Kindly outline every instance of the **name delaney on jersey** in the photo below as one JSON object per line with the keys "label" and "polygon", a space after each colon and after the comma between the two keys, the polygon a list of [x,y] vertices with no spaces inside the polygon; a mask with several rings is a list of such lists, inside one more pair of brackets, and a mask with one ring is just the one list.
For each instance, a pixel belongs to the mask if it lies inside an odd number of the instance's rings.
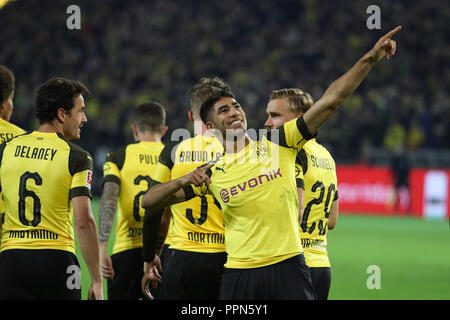
{"label": "name delaney on jersey", "polygon": [[224,203],[228,203],[230,199],[230,196],[237,196],[240,192],[244,192],[247,188],[253,188],[264,183],[269,182],[278,178],[278,177],[282,177],[279,167],[278,170],[273,170],[265,174],[260,175],[257,177],[244,182],[243,184],[238,184],[228,189],[223,189],[220,191],[220,195]]}
{"label": "name delaney on jersey", "polygon": [[18,145],[16,148],[14,156],[16,157],[20,157],[30,159],[46,160],[53,161],[54,157],[57,152],[57,150],[56,149],[48,148],[42,148]]}

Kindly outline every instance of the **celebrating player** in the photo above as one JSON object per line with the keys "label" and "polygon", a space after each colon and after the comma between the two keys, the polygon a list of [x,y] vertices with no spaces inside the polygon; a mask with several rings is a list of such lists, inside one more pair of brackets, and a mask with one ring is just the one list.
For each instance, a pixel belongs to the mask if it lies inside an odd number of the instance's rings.
{"label": "celebrating player", "polygon": [[[300,232],[306,263],[310,268],[312,281],[318,299],[327,300],[331,282],[331,268],[326,248],[327,244],[326,234],[328,229],[333,229],[337,223],[338,215],[338,200],[337,181],[335,163],[329,152],[313,138],[306,143],[297,155],[296,160],[296,179],[299,202],[299,216]],[[313,100],[310,95],[296,88],[287,88],[285,89],[275,90],[271,93],[269,102],[266,110],[268,117],[265,126],[270,129],[281,127],[285,122],[301,116],[312,106]]]}
{"label": "celebrating player", "polygon": [[[224,91],[214,95],[201,106],[200,115],[207,128],[216,132],[224,147],[225,155],[216,164],[212,163],[199,168],[184,176],[166,183],[154,186],[143,200],[142,205],[151,210],[156,210],[162,207],[210,193],[217,199],[221,206],[224,216],[227,258],[226,269],[222,277],[221,299],[314,299],[315,295],[308,268],[305,263],[298,227],[298,199],[295,182],[295,159],[298,152],[309,139],[313,138],[319,128],[333,112],[355,90],[371,69],[373,65],[385,56],[389,58],[395,54],[396,43],[390,38],[401,29],[397,27],[384,36],[348,71],[330,85],[322,97],[302,116],[287,122],[277,130],[272,130],[259,141],[251,141],[246,133],[247,123],[245,114],[239,103],[228,93]],[[157,279],[154,268],[149,276]]]}
{"label": "celebrating player", "polygon": [[[165,266],[160,295],[160,299],[219,299],[221,278],[226,260],[223,216],[219,205],[211,195],[205,195],[181,203],[172,205],[171,209],[173,220],[173,226],[170,249],[170,263]],[[218,78],[202,78],[192,89],[189,96],[191,107],[189,118],[194,124],[195,137],[167,145],[162,152],[155,176],[154,184],[169,182],[183,176],[206,162],[219,160],[223,153],[223,147],[215,137],[206,131],[205,125],[201,121],[199,112],[201,106],[212,94],[224,90],[232,94],[228,85]],[[150,253],[146,258],[145,269],[147,273],[155,266],[160,273],[161,267],[158,261],[158,257],[153,254],[153,247],[154,241],[150,241],[143,245],[147,246]],[[150,239],[155,238],[156,229],[143,229]],[[157,220],[153,225],[158,226],[158,217],[157,213],[151,213],[147,219]],[[148,197],[147,193],[144,198]]]}

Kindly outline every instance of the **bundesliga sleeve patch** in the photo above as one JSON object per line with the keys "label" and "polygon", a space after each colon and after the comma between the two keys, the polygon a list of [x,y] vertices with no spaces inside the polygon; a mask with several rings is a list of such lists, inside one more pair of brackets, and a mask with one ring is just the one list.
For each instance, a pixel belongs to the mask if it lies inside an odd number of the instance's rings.
{"label": "bundesliga sleeve patch", "polygon": [[91,170],[87,170],[86,179],[86,187],[90,190],[91,190],[92,182],[92,178],[93,174]]}

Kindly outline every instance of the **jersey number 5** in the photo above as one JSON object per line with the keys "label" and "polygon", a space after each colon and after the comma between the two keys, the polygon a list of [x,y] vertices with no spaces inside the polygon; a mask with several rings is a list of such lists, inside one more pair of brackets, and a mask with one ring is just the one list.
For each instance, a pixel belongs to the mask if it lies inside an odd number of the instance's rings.
{"label": "jersey number 5", "polygon": [[[208,200],[205,195],[201,196],[200,195],[201,203],[200,217],[196,219],[193,215],[193,210],[189,208],[187,209],[186,210],[186,218],[193,224],[202,225],[207,219],[208,204]],[[220,205],[214,197],[214,204],[220,209]]]}
{"label": "jersey number 5", "polygon": [[[40,175],[36,172],[32,173],[27,171],[20,177],[19,194],[18,210],[19,214],[19,219],[22,224],[26,226],[31,226],[36,227],[40,223],[41,219],[41,202],[38,196],[32,191],[26,189],[26,184],[28,179],[33,179],[36,185],[42,185],[42,179]],[[33,220],[29,222],[26,218],[26,200],[27,196],[33,198]]]}

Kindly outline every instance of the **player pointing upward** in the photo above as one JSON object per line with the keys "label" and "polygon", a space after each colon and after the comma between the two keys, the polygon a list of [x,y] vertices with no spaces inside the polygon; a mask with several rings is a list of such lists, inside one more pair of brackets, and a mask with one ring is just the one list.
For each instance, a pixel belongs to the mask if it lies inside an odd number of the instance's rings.
{"label": "player pointing upward", "polygon": [[[220,204],[224,215],[227,258],[226,269],[222,278],[221,299],[315,299],[315,294],[311,282],[309,271],[305,264],[298,227],[298,201],[295,182],[295,159],[298,152],[308,140],[312,138],[319,128],[339,105],[356,89],[375,63],[385,56],[389,58],[395,54],[396,43],[390,38],[401,29],[398,27],[384,36],[348,71],[330,85],[324,94],[303,116],[287,122],[275,132],[271,131],[259,141],[251,141],[246,133],[247,125],[245,112],[234,98],[225,92],[213,96],[202,105],[200,114],[208,129],[214,130],[219,134],[226,153],[215,165],[223,170],[214,170],[212,163],[175,180],[152,187],[143,199],[142,206],[153,210],[178,202],[185,201],[197,195],[212,194]],[[278,161],[272,161],[274,154]]]}

